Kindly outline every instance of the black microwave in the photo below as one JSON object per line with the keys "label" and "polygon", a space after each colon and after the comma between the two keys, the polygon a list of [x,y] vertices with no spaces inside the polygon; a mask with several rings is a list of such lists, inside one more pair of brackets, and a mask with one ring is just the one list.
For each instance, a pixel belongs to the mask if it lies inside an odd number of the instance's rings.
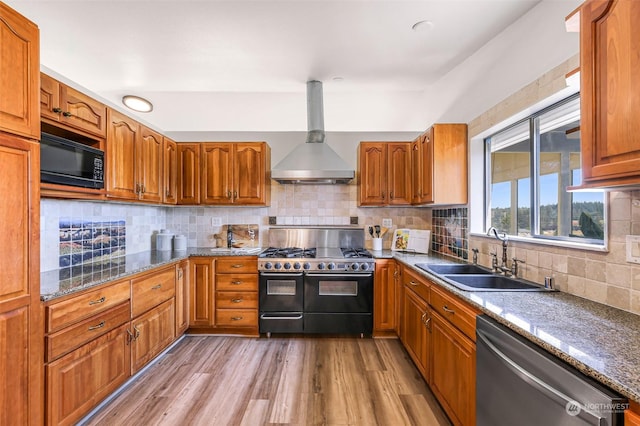
{"label": "black microwave", "polygon": [[40,146],[41,182],[97,189],[104,189],[104,151],[67,139],[42,132]]}

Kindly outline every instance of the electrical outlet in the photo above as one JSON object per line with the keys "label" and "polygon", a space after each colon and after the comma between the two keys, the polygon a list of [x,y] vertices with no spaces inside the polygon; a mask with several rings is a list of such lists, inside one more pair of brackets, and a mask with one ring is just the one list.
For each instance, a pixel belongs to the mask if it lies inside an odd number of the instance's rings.
{"label": "electrical outlet", "polygon": [[383,218],[382,221],[382,226],[388,228],[392,227],[392,219],[390,218]]}
{"label": "electrical outlet", "polygon": [[211,218],[212,224],[212,226],[222,226],[222,218],[220,217],[213,217]]}
{"label": "electrical outlet", "polygon": [[626,261],[633,263],[640,263],[640,236],[636,235],[626,235]]}

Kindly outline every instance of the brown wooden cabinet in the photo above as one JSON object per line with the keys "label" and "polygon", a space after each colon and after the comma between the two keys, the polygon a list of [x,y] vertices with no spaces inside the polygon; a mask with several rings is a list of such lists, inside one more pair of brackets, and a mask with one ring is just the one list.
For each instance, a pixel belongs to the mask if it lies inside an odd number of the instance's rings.
{"label": "brown wooden cabinet", "polygon": [[220,328],[238,329],[247,334],[258,334],[258,284],[257,261],[256,257],[235,257],[231,258],[219,258],[216,262],[215,288],[216,326]]}
{"label": "brown wooden cabinet", "polygon": [[180,337],[188,329],[189,323],[189,271],[189,260],[178,262],[176,276],[175,304],[176,320],[176,337]]}
{"label": "brown wooden cabinet", "polygon": [[161,352],[174,340],[175,334],[175,323],[174,298],[170,298],[158,306],[135,318],[131,322],[131,332],[133,335],[131,345],[131,374],[135,374],[138,371]]}
{"label": "brown wooden cabinet", "polygon": [[430,382],[431,368],[431,359],[430,310],[428,306],[429,296],[429,282],[423,279],[409,268],[405,267],[402,272],[402,312],[400,317],[401,323],[401,332],[400,337],[408,353],[427,382]]}
{"label": "brown wooden cabinet", "polygon": [[640,70],[637,59],[640,54],[640,29],[637,24],[640,20],[640,9],[635,1],[589,0],[580,7],[580,50],[581,140],[583,187],[611,187],[640,184],[640,96]]}
{"label": "brown wooden cabinet", "polygon": [[435,124],[412,143],[411,148],[412,155],[411,162],[413,171],[412,204],[434,204],[438,205],[455,204],[466,204],[468,200],[468,155],[467,124]]}
{"label": "brown wooden cabinet", "polygon": [[200,203],[214,205],[268,205],[270,198],[270,148],[265,142],[229,143],[203,143],[201,149],[201,180],[200,185],[201,192]]}
{"label": "brown wooden cabinet", "polygon": [[107,124],[107,109],[105,105],[43,73],[39,75],[41,83],[40,90],[40,113],[43,121],[83,132],[102,138],[106,136]]}
{"label": "brown wooden cabinet", "polygon": [[630,409],[626,409],[628,410],[625,410],[624,419],[624,425],[627,426],[640,426],[640,414],[639,414],[635,412]]}
{"label": "brown wooden cabinet", "polygon": [[377,259],[375,264],[374,285],[374,289],[373,332],[374,336],[379,336],[392,335],[396,333],[397,326],[396,321],[396,282],[399,277],[395,259]]}
{"label": "brown wooden cabinet", "polygon": [[411,204],[412,167],[411,142],[361,142],[358,151],[358,202],[360,206],[407,205]]}
{"label": "brown wooden cabinet", "polygon": [[[0,193],[7,194],[0,205],[0,231],[3,239],[0,248],[0,365],[0,389],[7,392],[0,399],[0,424],[41,424],[43,400],[43,325],[40,306],[40,279],[39,275],[40,241],[39,222],[40,218],[39,199],[39,145],[35,142],[0,132]],[[0,29],[7,24],[3,22],[8,10],[0,3]],[[4,31],[0,31],[0,41],[4,42]],[[7,17],[15,24],[15,17]],[[0,59],[0,67],[5,62]],[[5,91],[0,97],[5,97]]]}
{"label": "brown wooden cabinet", "polygon": [[178,166],[178,179],[177,204],[195,205],[200,203],[200,143],[179,143],[177,148],[178,158],[177,162]]}
{"label": "brown wooden cabinet", "polygon": [[0,46],[2,46],[0,64],[0,131],[35,139],[40,139],[39,90],[39,58],[39,31],[36,25],[0,1]]}
{"label": "brown wooden cabinet", "polygon": [[164,136],[163,141],[163,154],[162,169],[163,183],[162,187],[163,191],[163,198],[162,200],[164,204],[177,204],[178,194],[177,196],[178,184],[178,155],[176,142]]}
{"label": "brown wooden cabinet", "polygon": [[46,424],[51,425],[72,425],[100,401],[118,388],[130,375],[129,322],[99,337],[68,354],[48,364],[46,368],[48,401]]}
{"label": "brown wooden cabinet", "polygon": [[106,166],[106,178],[107,196],[116,199],[137,200],[160,203],[163,199],[162,165],[163,161],[163,139],[162,135],[144,126],[127,116],[109,108],[108,115],[107,147],[105,156]]}
{"label": "brown wooden cabinet", "polygon": [[215,322],[215,290],[214,286],[215,274],[215,258],[211,257],[194,257],[190,259],[190,272],[189,276],[190,280],[189,292],[190,296],[189,315],[189,325],[191,329],[196,328],[206,328],[214,326]]}

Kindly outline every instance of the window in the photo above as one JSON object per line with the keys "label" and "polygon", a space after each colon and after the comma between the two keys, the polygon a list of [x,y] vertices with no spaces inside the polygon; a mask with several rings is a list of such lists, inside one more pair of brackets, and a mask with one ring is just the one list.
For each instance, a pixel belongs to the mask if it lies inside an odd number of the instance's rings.
{"label": "window", "polygon": [[487,183],[486,200],[487,222],[485,227],[494,226],[501,232],[514,236],[571,241],[603,246],[606,233],[604,191],[582,192],[567,192],[565,188],[581,184],[580,131],[580,102],[577,94],[502,130],[485,139],[486,172]]}

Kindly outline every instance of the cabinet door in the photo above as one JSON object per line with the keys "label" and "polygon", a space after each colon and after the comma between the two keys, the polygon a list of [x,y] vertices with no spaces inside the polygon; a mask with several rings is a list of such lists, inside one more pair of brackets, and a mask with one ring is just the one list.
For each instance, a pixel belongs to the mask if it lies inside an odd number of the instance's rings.
{"label": "cabinet door", "polygon": [[215,292],[214,285],[214,260],[211,258],[190,258],[191,269],[190,276],[190,298],[189,321],[190,327],[202,326],[206,327],[214,325],[214,313],[215,303],[214,296]]}
{"label": "cabinet door", "polygon": [[396,327],[396,307],[395,288],[397,273],[395,260],[390,259],[388,260],[377,260],[375,265],[374,288],[374,333],[379,332],[386,332],[393,331]]}
{"label": "cabinet door", "polygon": [[130,353],[128,327],[127,323],[101,337],[100,337],[59,359],[47,365],[47,423],[51,425],[66,424],[73,424],[104,398],[110,394],[126,381],[130,374]]}
{"label": "cabinet door", "polygon": [[62,112],[60,105],[60,84],[54,79],[45,74],[41,73],[40,76],[40,113],[42,118],[47,118],[53,120],[58,121]]}
{"label": "cabinet door", "polygon": [[177,144],[173,141],[165,137],[164,136],[163,141],[163,198],[163,204],[177,204],[178,169],[178,165]]}
{"label": "cabinet door", "polygon": [[135,374],[138,371],[154,358],[174,340],[175,334],[175,321],[174,300],[173,298],[135,319],[131,323],[133,336],[133,340],[131,344],[131,374]]}
{"label": "cabinet door", "polygon": [[420,136],[415,140],[411,144],[411,151],[412,173],[412,198],[411,200],[412,204],[421,204],[422,177],[422,158],[420,149],[421,147],[421,138],[424,136]]}
{"label": "cabinet door", "polygon": [[231,143],[207,143],[202,145],[201,174],[201,195],[200,202],[203,204],[231,204],[233,201],[233,174],[232,170],[233,166],[233,147]]}
{"label": "cabinet door", "polygon": [[266,184],[269,177],[266,170],[268,149],[265,143],[234,143],[233,176],[233,203],[241,205],[265,205],[267,202],[267,188]]}
{"label": "cabinet door", "polygon": [[388,204],[393,205],[407,205],[411,204],[412,196],[411,188],[412,184],[412,170],[411,143],[407,142],[387,143],[388,157],[387,181],[388,199]]}
{"label": "cabinet door", "polygon": [[447,321],[432,311],[431,334],[433,351],[432,364],[431,389],[455,425],[475,425],[476,373],[475,344],[461,333]]}
{"label": "cabinet door", "polygon": [[105,157],[107,174],[106,178],[107,184],[107,196],[116,198],[129,199],[137,199],[139,186],[136,175],[135,168],[136,159],[138,154],[136,146],[140,131],[139,124],[130,118],[114,110],[109,109],[109,121],[107,141],[107,148]]}
{"label": "cabinet door", "polygon": [[178,264],[177,268],[176,291],[175,299],[176,301],[176,337],[182,336],[189,326],[189,261],[183,261]]}
{"label": "cabinet door", "polygon": [[387,179],[386,175],[387,167],[387,154],[386,143],[370,142],[361,142],[359,149],[359,183],[358,187],[360,195],[359,200],[360,205],[385,205],[387,202]]}
{"label": "cabinet door", "polygon": [[[429,203],[449,205],[458,204],[466,204],[468,200],[468,146],[467,125],[458,123],[448,123],[446,124],[435,124],[426,132],[427,139],[425,143],[429,145],[428,149],[431,160],[428,167],[424,167],[425,171],[430,170],[429,177],[423,177],[423,203]],[[431,182],[431,186],[426,187],[428,178]],[[424,162],[428,161],[425,153]]]}
{"label": "cabinet door", "polygon": [[640,20],[640,4],[635,1],[586,1],[580,11],[581,91],[581,132],[583,171],[583,181],[605,181],[610,178],[615,185],[615,179],[621,179],[620,183],[640,183],[640,121],[637,116],[640,109],[640,60],[640,30],[637,25]]}
{"label": "cabinet door", "polygon": [[138,181],[141,185],[140,190],[140,199],[147,201],[157,202],[161,202],[163,197],[162,173],[163,147],[163,139],[162,135],[144,126],[141,126],[140,137],[137,146],[139,154],[137,157],[136,166],[138,177]]}
{"label": "cabinet door", "polygon": [[21,136],[36,139],[40,139],[39,82],[39,32],[38,27],[0,1],[0,52],[1,56],[0,63],[0,130]]}
{"label": "cabinet door", "polygon": [[44,327],[40,313],[39,251],[39,177],[38,144],[6,134],[0,133],[0,193],[8,194],[0,204],[0,231],[2,238],[0,251],[0,424],[42,424],[41,403],[43,382],[42,378]]}
{"label": "cabinet door", "polygon": [[62,110],[60,121],[69,126],[95,135],[104,138],[106,134],[106,125],[107,115],[106,106],[92,98],[74,89],[63,84],[60,84],[60,107]]}
{"label": "cabinet door", "polygon": [[433,152],[434,146],[433,127],[426,131],[419,141],[420,165],[421,170],[420,177],[418,197],[419,203],[430,203],[434,201],[433,190]]}
{"label": "cabinet door", "polygon": [[196,205],[200,203],[200,144],[186,144],[180,143],[178,146],[178,194],[177,204],[183,204]]}
{"label": "cabinet door", "polygon": [[402,324],[401,328],[402,332],[401,337],[404,345],[420,372],[427,382],[430,382],[430,361],[429,357],[431,349],[430,343],[430,335],[428,327],[430,315],[427,303],[415,293],[411,290],[405,287],[404,292],[403,303]]}

